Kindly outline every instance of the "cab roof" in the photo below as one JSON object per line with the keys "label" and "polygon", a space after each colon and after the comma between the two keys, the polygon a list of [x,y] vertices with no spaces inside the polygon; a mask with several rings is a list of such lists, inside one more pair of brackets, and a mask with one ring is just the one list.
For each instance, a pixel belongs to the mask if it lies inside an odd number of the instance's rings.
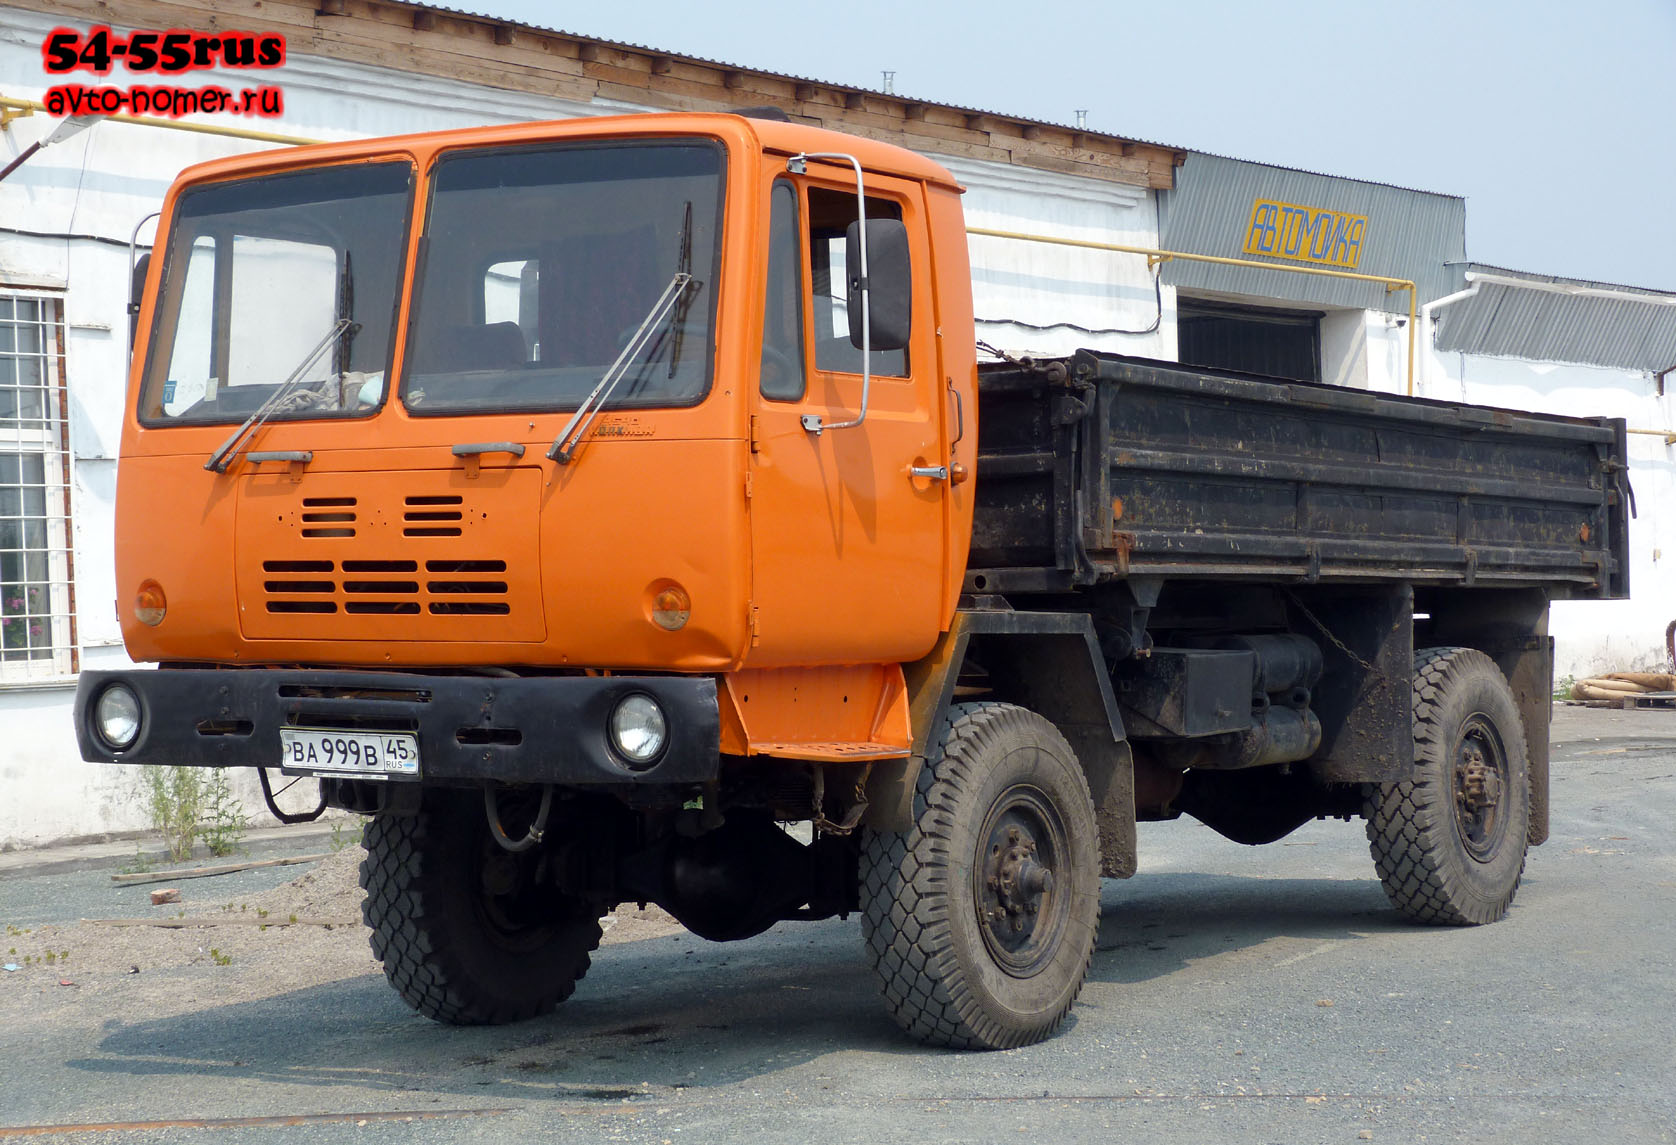
{"label": "cab roof", "polygon": [[349,162],[407,154],[423,164],[437,153],[448,149],[617,136],[645,137],[706,135],[718,137],[739,148],[789,156],[804,152],[830,152],[854,155],[865,170],[902,176],[957,190],[963,189],[947,168],[921,155],[891,144],[813,126],[719,113],[647,113],[527,122],[305,145],[213,160],[187,168],[180,177],[183,184],[267,173],[324,163]]}

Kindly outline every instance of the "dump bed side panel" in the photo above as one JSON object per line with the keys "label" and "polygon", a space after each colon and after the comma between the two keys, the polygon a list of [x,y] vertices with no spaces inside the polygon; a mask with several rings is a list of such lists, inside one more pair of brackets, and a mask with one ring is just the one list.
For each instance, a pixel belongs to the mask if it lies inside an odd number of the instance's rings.
{"label": "dump bed side panel", "polygon": [[1540,415],[1238,375],[1152,360],[1082,352],[1070,359],[986,368],[980,383],[978,502],[968,586],[982,590],[1054,590],[1123,575],[1182,577],[1542,587],[1555,597],[1627,596],[1624,427],[1622,421]]}

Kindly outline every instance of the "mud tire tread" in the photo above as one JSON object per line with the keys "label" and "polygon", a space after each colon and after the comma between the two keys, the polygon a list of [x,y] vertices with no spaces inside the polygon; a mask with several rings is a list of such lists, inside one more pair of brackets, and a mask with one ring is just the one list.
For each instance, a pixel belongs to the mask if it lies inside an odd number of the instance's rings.
{"label": "mud tire tread", "polygon": [[[1072,1008],[1090,965],[1099,918],[1099,862],[1093,806],[1084,776],[1070,747],[1050,722],[1022,708],[1002,703],[952,704],[936,737],[942,748],[920,770],[914,800],[914,825],[907,833],[867,832],[861,855],[862,928],[889,1013],[908,1034],[927,1044],[962,1049],[1005,1049],[1034,1043],[1053,1035]],[[1058,960],[1065,982],[1053,1004],[1029,1013],[1011,1011],[988,993],[967,961],[976,952],[955,933],[951,912],[970,907],[951,885],[951,872],[959,868],[958,835],[975,830],[989,808],[976,805],[980,788],[1004,745],[1035,742],[1066,764],[1079,799],[1057,809],[1066,823],[1074,886],[1064,942],[1070,948]]]}
{"label": "mud tire tread", "polygon": [[509,979],[488,982],[480,970],[486,941],[457,906],[461,888],[453,852],[460,823],[442,821],[442,817],[465,818],[457,811],[439,811],[430,805],[413,815],[378,814],[369,821],[365,835],[366,856],[360,865],[360,884],[366,892],[362,908],[374,956],[382,962],[387,979],[409,1006],[432,1020],[451,1025],[499,1025],[547,1014],[571,995],[590,966],[590,953],[597,948],[603,933],[596,919],[578,919],[565,922],[540,965]]}
{"label": "mud tire tread", "polygon": [[[1412,707],[1415,744],[1415,776],[1412,781],[1373,788],[1365,806],[1366,831],[1375,865],[1387,897],[1401,914],[1418,924],[1463,926],[1488,924],[1505,916],[1518,890],[1525,863],[1529,800],[1527,741],[1510,689],[1496,664],[1480,650],[1460,647],[1439,647],[1416,652],[1412,680]],[[1467,856],[1455,832],[1450,752],[1454,733],[1452,707],[1458,694],[1473,687],[1499,690],[1506,705],[1496,718],[1507,755],[1514,801],[1502,852],[1495,857],[1488,881],[1468,876],[1478,866]]]}

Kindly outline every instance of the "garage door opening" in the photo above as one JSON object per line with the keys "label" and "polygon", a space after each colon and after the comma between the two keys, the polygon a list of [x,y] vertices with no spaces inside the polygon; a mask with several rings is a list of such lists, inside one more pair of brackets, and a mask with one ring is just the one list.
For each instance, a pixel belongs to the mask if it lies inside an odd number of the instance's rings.
{"label": "garage door opening", "polygon": [[1303,381],[1322,380],[1320,324],[1323,312],[1255,307],[1182,298],[1178,305],[1178,352],[1181,363]]}

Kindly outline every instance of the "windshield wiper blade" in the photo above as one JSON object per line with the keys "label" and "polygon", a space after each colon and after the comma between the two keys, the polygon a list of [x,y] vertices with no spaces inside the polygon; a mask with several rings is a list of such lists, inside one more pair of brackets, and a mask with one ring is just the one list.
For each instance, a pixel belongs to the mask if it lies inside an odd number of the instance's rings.
{"label": "windshield wiper blade", "polygon": [[265,423],[295,391],[299,380],[331,346],[347,331],[360,329],[358,324],[347,318],[339,318],[325,335],[280,385],[210,457],[203,466],[205,470],[217,473],[225,473],[244,438]]}
{"label": "windshield wiper blade", "polygon": [[[343,263],[339,276],[337,307],[336,314],[353,322],[354,306],[354,282],[352,266],[352,251],[346,249],[343,254]],[[359,329],[358,323],[355,328],[348,331],[333,345],[333,374],[340,379],[349,372],[354,338]]]}
{"label": "windshield wiper blade", "polygon": [[568,421],[547,452],[547,457],[561,464],[569,464],[576,454],[590,425],[634,360],[650,341],[664,320],[693,280],[690,274],[677,271],[622,351]]}
{"label": "windshield wiper blade", "polygon": [[[674,379],[683,345],[686,315],[691,301],[691,292],[683,292],[677,305],[673,322],[673,334],[667,378]],[[692,222],[692,201],[688,199],[685,203],[683,222],[679,244],[680,250],[677,271],[683,273],[691,274]]]}

